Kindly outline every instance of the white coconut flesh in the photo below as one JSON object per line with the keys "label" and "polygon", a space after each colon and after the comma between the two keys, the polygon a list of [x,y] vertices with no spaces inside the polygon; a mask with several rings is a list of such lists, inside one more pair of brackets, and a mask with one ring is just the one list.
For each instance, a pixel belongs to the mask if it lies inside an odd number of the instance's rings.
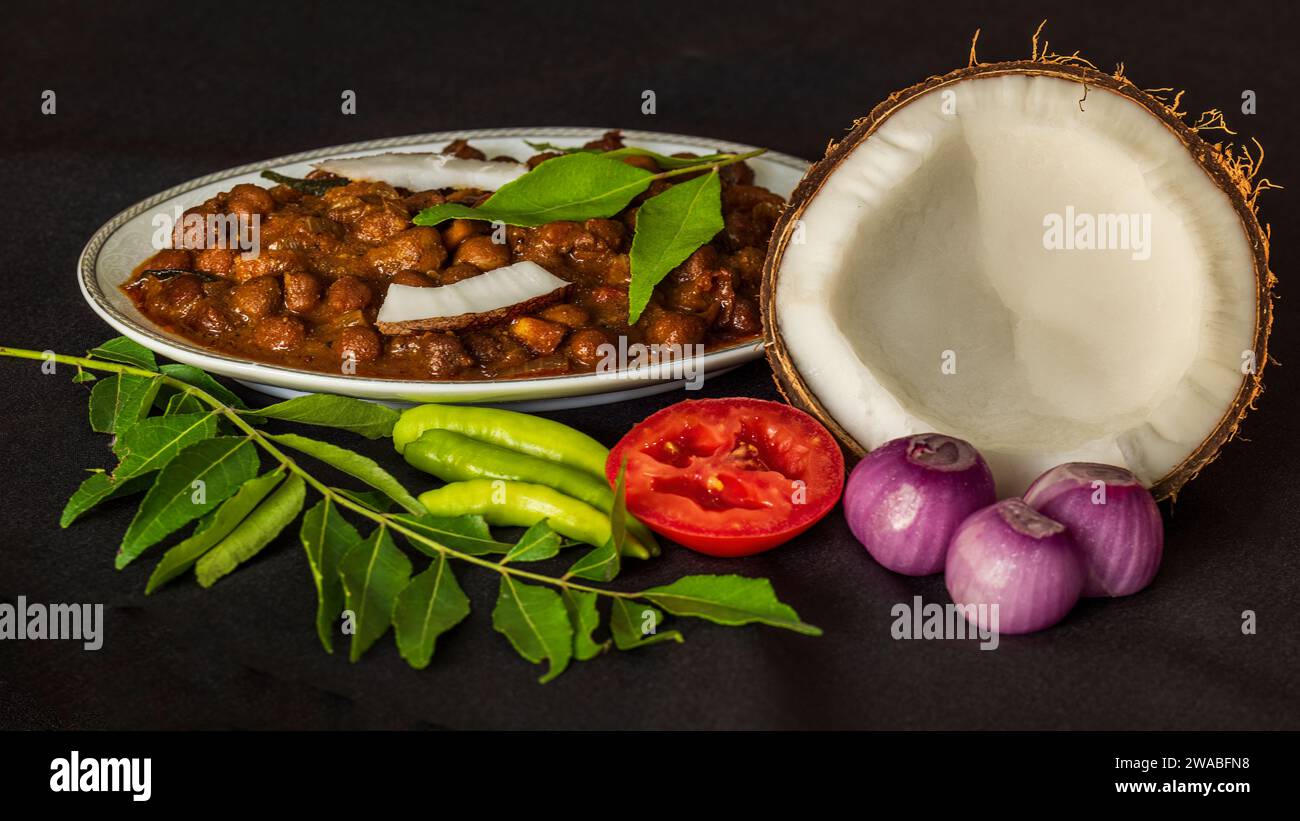
{"label": "white coconut flesh", "polygon": [[[1243,384],[1243,358],[1254,346],[1257,296],[1251,245],[1231,202],[1164,122],[1121,94],[1091,86],[1085,101],[1081,83],[1048,76],[1006,75],[968,78],[912,97],[857,146],[827,178],[802,215],[803,242],[792,238],[779,262],[774,314],[788,354],[809,390],[842,428],[867,450],[898,436],[933,430],[967,439],[985,454],[1003,496],[1020,494],[1040,472],[1065,461],[1089,461],[1125,466],[1149,485],[1175,469],[1220,423]],[[1131,235],[1127,248],[1055,250],[1045,247],[1048,215],[1066,216],[1069,207],[1075,215],[1139,215],[1150,215],[1146,256]]]}
{"label": "white coconut flesh", "polygon": [[459,158],[448,154],[424,153],[387,153],[353,158],[332,159],[313,164],[314,168],[354,180],[381,181],[413,191],[421,191],[444,188],[471,188],[494,191],[527,173],[528,167],[522,163],[502,161],[485,161]]}
{"label": "white coconut flesh", "polygon": [[375,320],[380,325],[490,313],[534,300],[567,287],[569,283],[531,261],[522,261],[491,270],[448,285],[436,287],[422,287],[390,284]]}

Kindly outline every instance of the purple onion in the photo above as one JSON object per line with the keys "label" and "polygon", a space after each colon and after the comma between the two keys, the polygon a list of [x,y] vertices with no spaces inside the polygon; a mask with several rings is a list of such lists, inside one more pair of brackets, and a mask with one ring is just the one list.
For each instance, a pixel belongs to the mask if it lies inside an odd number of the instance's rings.
{"label": "purple onion", "polygon": [[993,624],[998,632],[1008,634],[1028,633],[1044,629],[1060,621],[1079,599],[1086,574],[1084,559],[1065,526],[1037,512],[1019,499],[1011,498],[986,507],[965,520],[954,535],[946,563],[946,586],[955,603],[965,606],[967,620],[973,620],[976,605],[998,606]]}
{"label": "purple onion", "polygon": [[996,498],[994,482],[990,469],[973,446],[962,440],[932,432],[892,440],[872,451],[853,469],[844,494],[845,517],[854,535],[878,562],[891,570],[908,575],[927,575],[943,570],[950,539],[960,523],[973,512],[992,503]]}
{"label": "purple onion", "polygon": [[1031,507],[1066,526],[1085,557],[1087,572],[1083,596],[1125,596],[1141,590],[1151,582],[1159,569],[1163,547],[1163,526],[1157,505],[1145,486],[1128,470],[1112,466],[1088,463],[1067,463],[1049,470],[1033,482],[1023,498]]}

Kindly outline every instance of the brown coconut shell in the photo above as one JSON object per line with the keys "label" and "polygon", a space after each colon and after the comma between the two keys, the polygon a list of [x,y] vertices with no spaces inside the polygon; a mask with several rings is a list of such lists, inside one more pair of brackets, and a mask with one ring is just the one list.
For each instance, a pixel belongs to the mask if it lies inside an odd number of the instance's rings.
{"label": "brown coconut shell", "polygon": [[1182,486],[1197,475],[1235,434],[1263,388],[1262,376],[1268,360],[1267,344],[1272,324],[1272,290],[1276,280],[1269,268],[1269,238],[1257,217],[1256,198],[1260,192],[1272,186],[1265,180],[1256,180],[1259,159],[1204,140],[1198,131],[1222,127],[1222,117],[1214,111],[1189,126],[1175,96],[1171,104],[1136,86],[1120,70],[1108,75],[1074,56],[1039,55],[1035,39],[1035,59],[994,63],[976,63],[972,46],[971,65],[893,93],[855,124],[844,138],[829,145],[824,157],[810,168],[794,192],[773,234],[763,269],[761,301],[766,353],[778,388],[789,403],[817,417],[849,451],[851,463],[869,450],[850,436],[827,411],[802,378],[789,355],[776,319],[774,302],[779,268],[790,239],[807,207],[845,158],[896,111],[920,95],[973,78],[1014,74],[1048,76],[1076,82],[1081,86],[1081,105],[1085,105],[1088,88],[1119,94],[1143,107],[1174,134],[1231,202],[1253,251],[1256,283],[1256,328],[1253,347],[1256,366],[1253,373],[1245,373],[1234,400],[1212,432],[1179,465],[1153,483],[1150,490],[1157,499],[1174,497]]}

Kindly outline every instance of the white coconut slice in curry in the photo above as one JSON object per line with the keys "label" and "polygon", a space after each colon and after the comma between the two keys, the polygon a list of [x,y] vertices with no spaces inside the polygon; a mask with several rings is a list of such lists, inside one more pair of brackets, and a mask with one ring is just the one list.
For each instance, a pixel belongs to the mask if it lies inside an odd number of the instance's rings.
{"label": "white coconut slice in curry", "polygon": [[1123,78],[1078,65],[1028,61],[975,65],[890,96],[808,172],[778,227],[764,273],[764,319],[777,383],[792,402],[820,417],[856,456],[902,435],[934,430],[969,440],[985,455],[1003,496],[1020,494],[1038,474],[1059,463],[1084,460],[1127,467],[1163,499],[1196,474],[1231,436],[1260,390],[1271,316],[1267,239],[1253,211],[1256,188],[1234,154],[1206,143],[1170,109]]}
{"label": "white coconut slice in curry", "polygon": [[425,287],[390,284],[377,316],[376,325],[383,334],[396,335],[421,331],[453,331],[486,326],[529,313],[560,300],[571,284],[531,261],[521,261],[443,286]]}
{"label": "white coconut slice in curry", "polygon": [[314,168],[353,180],[380,181],[413,191],[421,191],[448,188],[464,188],[494,191],[527,173],[528,167],[522,163],[502,161],[488,161],[459,158],[449,154],[427,153],[386,153],[361,157],[333,159],[313,164]]}

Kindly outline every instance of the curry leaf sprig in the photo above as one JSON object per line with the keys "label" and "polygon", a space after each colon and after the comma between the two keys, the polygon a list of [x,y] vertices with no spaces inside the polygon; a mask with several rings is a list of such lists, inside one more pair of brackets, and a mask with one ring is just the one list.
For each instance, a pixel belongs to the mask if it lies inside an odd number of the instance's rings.
{"label": "curry leaf sprig", "polygon": [[[620,212],[655,182],[692,174],[694,178],[670,187],[645,200],[638,209],[630,258],[629,323],[635,323],[648,303],[652,290],[670,271],[724,229],[719,169],[766,153],[764,148],[741,154],[717,154],[695,158],[673,158],[646,149],[631,147],[605,152],[578,148],[538,164],[533,170],[502,187],[475,208],[457,203],[444,203],[424,209],[412,219],[416,225],[433,226],[451,219],[483,220],[530,228],[558,220],[579,221],[595,218],[608,218]],[[627,156],[649,157],[665,170],[654,172],[620,161]]]}
{"label": "curry leaf sprig", "polygon": [[[90,417],[94,430],[114,434],[115,469],[93,471],[68,501],[59,524],[64,528],[105,500],[145,493],[115,557],[120,570],[190,524],[191,532],[164,552],[146,583],[148,594],[192,570],[200,585],[207,588],[255,557],[295,521],[317,592],[316,630],[325,649],[332,653],[336,634],[347,635],[353,662],[391,630],[401,656],[416,669],[429,665],[439,637],[468,617],[471,606],[451,567],[455,562],[498,574],[499,588],[491,622],[527,661],[549,664],[543,683],[561,674],[573,661],[592,659],[612,646],[620,651],[683,638],[677,630],[658,630],[666,612],[727,625],[765,624],[809,635],[821,634],[777,598],[767,579],[704,575],[686,576],[666,585],[624,592],[594,585],[615,580],[621,569],[620,551],[626,530],[621,475],[617,487],[611,540],[580,557],[560,576],[527,569],[528,563],[557,557],[569,545],[541,521],[512,544],[496,540],[482,517],[434,518],[382,465],[354,451],[294,433],[270,433],[261,429],[267,419],[346,430],[373,439],[390,435],[398,413],[383,406],[338,396],[308,395],[255,410],[202,370],[188,365],[158,364],[150,351],[120,336],[79,357],[0,346],[0,356],[39,360],[75,368],[74,382],[91,382]],[[319,461],[371,488],[365,491],[329,485],[303,464],[299,455]],[[598,639],[604,601],[608,603],[608,639]],[[304,514],[309,490],[320,497]],[[398,544],[397,536],[416,552],[416,561]],[[356,523],[372,528],[363,535]]]}

